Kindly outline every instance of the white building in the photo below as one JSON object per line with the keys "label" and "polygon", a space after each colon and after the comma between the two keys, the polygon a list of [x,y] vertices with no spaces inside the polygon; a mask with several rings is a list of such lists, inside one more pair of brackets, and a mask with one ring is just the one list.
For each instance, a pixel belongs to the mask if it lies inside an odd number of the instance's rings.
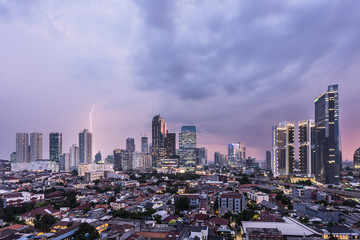
{"label": "white building", "polygon": [[263,201],[266,200],[264,201],[269,201],[269,195],[265,193],[252,191],[253,192],[248,192],[247,194],[247,198],[248,198],[254,201],[258,204],[259,204]]}
{"label": "white building", "polygon": [[275,177],[281,175],[288,175],[294,172],[294,122],[284,121],[275,126],[272,129],[272,145],[271,164],[272,172]]}
{"label": "white building", "polygon": [[142,152],[135,152],[132,154],[133,162],[133,168],[136,170],[143,171],[147,171],[152,169],[152,157],[150,153]]}
{"label": "white building", "polygon": [[322,237],[322,234],[289,217],[285,217],[283,218],[284,222],[264,222],[246,221],[242,221],[241,223],[241,227],[242,233],[247,237],[244,239],[249,239],[248,229],[263,229],[261,230],[270,229],[278,229],[284,237]]}
{"label": "white building", "polygon": [[78,169],[78,175],[81,176],[85,176],[86,171],[87,172],[98,171],[103,171],[101,172],[108,171],[113,171],[113,164],[109,163],[105,163],[99,164],[91,163],[93,164],[79,164]]}
{"label": "white building", "polygon": [[23,171],[46,171],[59,172],[59,163],[54,161],[46,160],[42,159],[44,160],[37,160],[30,163],[31,162],[25,162],[21,163],[15,162],[16,163],[11,163],[11,170],[12,172]]}

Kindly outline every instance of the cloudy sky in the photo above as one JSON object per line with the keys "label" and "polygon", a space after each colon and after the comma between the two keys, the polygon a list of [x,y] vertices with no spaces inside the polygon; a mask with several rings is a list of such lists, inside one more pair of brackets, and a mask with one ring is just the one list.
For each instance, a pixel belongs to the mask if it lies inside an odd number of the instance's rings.
{"label": "cloudy sky", "polygon": [[344,159],[352,159],[353,152],[360,146],[360,78],[360,1],[304,0],[243,0],[200,0],[196,1],[188,0],[175,1],[163,0],[104,1],[70,0],[56,1],[0,0],[0,158],[9,160],[9,154],[15,150],[15,132],[39,132],[44,133],[44,158],[48,158],[48,136],[51,131],[63,132],[63,152],[68,151],[70,145],[78,142],[78,133],[85,128],[89,128],[89,115],[91,107],[95,105],[93,116],[94,148],[107,155],[115,148],[124,148],[126,137],[134,137],[139,148],[140,133],[145,134],[151,138],[151,120],[154,115],[161,114],[167,122],[169,131],[178,133],[182,125],[196,125],[198,133],[198,145],[208,147],[210,161],[214,151],[226,152],[227,144],[244,140],[248,147],[248,154],[261,160],[265,159],[265,151],[271,148],[271,127],[284,120],[297,121],[314,117],[314,98],[326,90],[329,84],[339,83],[341,135]]}

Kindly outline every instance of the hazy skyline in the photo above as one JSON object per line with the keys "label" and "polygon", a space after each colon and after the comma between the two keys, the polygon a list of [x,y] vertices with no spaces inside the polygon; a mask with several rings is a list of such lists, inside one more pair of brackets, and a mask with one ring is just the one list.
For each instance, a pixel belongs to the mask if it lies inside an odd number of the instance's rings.
{"label": "hazy skyline", "polygon": [[154,115],[160,114],[166,121],[169,132],[179,132],[182,125],[196,125],[198,146],[209,148],[209,159],[213,159],[214,151],[227,152],[227,144],[242,141],[246,142],[248,154],[260,160],[265,160],[265,151],[271,149],[271,127],[284,120],[296,122],[314,117],[314,98],[327,90],[328,85],[339,84],[341,141],[344,159],[352,160],[353,153],[360,145],[360,96],[359,92],[360,32],[358,25],[360,21],[360,2],[354,1],[302,0],[276,1],[169,1],[165,0],[103,1],[12,1],[0,0],[0,108],[1,112],[0,131],[0,159],[8,159],[11,152],[15,151],[15,136],[17,132],[43,132],[43,157],[48,158],[49,132],[63,132],[63,153],[74,143],[78,144],[78,133],[85,128],[90,129],[89,116],[93,105],[94,154],[100,149],[104,158],[116,148],[125,148],[126,137],[135,137],[137,151],[140,150],[140,133],[145,133],[151,140],[151,122]]}

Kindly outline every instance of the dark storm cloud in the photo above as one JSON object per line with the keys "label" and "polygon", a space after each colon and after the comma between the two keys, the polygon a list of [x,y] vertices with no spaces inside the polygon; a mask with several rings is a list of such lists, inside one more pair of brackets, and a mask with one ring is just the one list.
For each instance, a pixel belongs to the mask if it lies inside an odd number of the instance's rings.
{"label": "dark storm cloud", "polygon": [[[343,72],[355,61],[359,60],[360,38],[358,24],[360,20],[360,3],[351,1],[240,1],[199,1],[195,3],[179,3],[165,12],[172,13],[171,21],[161,8],[150,8],[142,3],[138,4],[146,16],[159,16],[165,27],[161,27],[162,31],[157,30],[161,24],[157,21],[146,21],[148,28],[143,28],[142,37],[146,38],[144,55],[136,56],[137,73],[142,81],[135,84],[142,89],[163,91],[165,95],[162,102],[162,111],[168,113],[168,120],[179,124],[198,124],[206,132],[215,134],[231,141],[246,138],[252,146],[262,148],[269,145],[271,138],[271,126],[282,120],[299,120],[313,117],[313,100],[317,95],[326,90],[326,84],[339,83],[341,88],[341,79],[325,83],[311,77],[312,72],[319,69],[327,76]],[[306,91],[310,87],[316,91]]]}
{"label": "dark storm cloud", "polygon": [[[267,0],[245,1],[229,0],[219,1],[205,0],[193,1],[145,0],[105,2],[101,1],[10,1],[0,0],[0,26],[2,36],[0,40],[0,65],[1,97],[0,108],[6,117],[0,128],[0,157],[7,158],[9,153],[13,151],[15,131],[64,131],[64,136],[75,136],[64,141],[64,150],[76,141],[76,132],[87,126],[89,111],[92,105],[96,105],[95,123],[97,148],[109,153],[128,137],[136,137],[140,131],[149,133],[152,116],[159,113],[164,116],[170,131],[178,132],[182,125],[195,124],[199,133],[199,145],[224,146],[231,142],[245,141],[249,147],[258,149],[262,154],[249,153],[261,158],[271,143],[271,127],[283,120],[297,121],[313,117],[313,99],[326,90],[327,85],[339,82],[344,145],[347,149],[354,148],[356,142],[353,138],[354,120],[360,118],[359,108],[358,83],[360,57],[360,31],[358,26],[360,5],[359,1]],[[56,103],[44,101],[55,97]],[[352,154],[348,149],[344,154],[348,156]],[[215,149],[210,149],[210,157]]]}
{"label": "dark storm cloud", "polygon": [[[144,32],[148,54],[139,58],[139,74],[143,80],[142,85],[143,89],[159,89],[170,92],[183,99],[201,99],[211,96],[219,90],[223,90],[228,94],[247,93],[270,84],[275,86],[284,84],[285,88],[292,89],[301,87],[301,77],[309,71],[317,62],[339,50],[344,50],[349,54],[359,49],[358,40],[358,34],[354,39],[352,32],[357,32],[357,24],[360,20],[358,13],[359,3],[354,2],[324,1],[293,5],[278,1],[257,1],[258,5],[253,3],[249,4],[223,2],[228,4],[227,8],[217,10],[217,3],[211,2],[202,2],[202,6],[196,6],[195,13],[181,13],[178,6],[165,12],[174,12],[172,19],[184,19],[172,25],[168,17],[164,17],[164,13],[164,9],[140,4],[146,16],[158,16],[157,22],[152,20],[146,23],[151,27]],[[280,88],[268,88],[274,95],[288,89]],[[185,38],[181,38],[184,27],[192,33]],[[162,33],[155,30],[161,26],[160,19],[165,26]],[[233,16],[226,17],[229,7],[233,8]],[[213,5],[210,12],[202,11],[208,5]],[[197,17],[191,15],[203,13]]]}

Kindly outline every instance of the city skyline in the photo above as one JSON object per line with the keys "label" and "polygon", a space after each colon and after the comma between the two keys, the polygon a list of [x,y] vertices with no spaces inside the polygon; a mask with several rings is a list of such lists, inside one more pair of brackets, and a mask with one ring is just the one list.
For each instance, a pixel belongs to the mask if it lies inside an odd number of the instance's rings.
{"label": "city skyline", "polygon": [[[282,121],[298,122],[307,119],[314,119],[314,100],[328,85],[339,84],[340,125],[343,160],[352,161],[354,151],[360,147],[360,128],[358,124],[360,101],[357,93],[360,55],[360,36],[357,24],[360,20],[357,10],[360,4],[352,2],[320,1],[316,4],[310,1],[290,1],[271,3],[261,2],[262,8],[257,10],[253,4],[230,2],[232,1],[199,3],[158,1],[151,7],[146,1],[115,3],[90,3],[86,5],[74,2],[63,3],[35,2],[0,2],[0,24],[3,34],[0,40],[1,84],[0,88],[2,120],[0,127],[0,159],[8,159],[16,149],[15,133],[43,133],[43,158],[48,158],[48,135],[52,132],[60,132],[63,136],[63,153],[73,144],[78,142],[77,135],[82,128],[90,129],[89,114],[92,108],[93,146],[94,153],[100,150],[104,157],[119,148],[125,149],[126,138],[132,137],[139,152],[141,133],[146,134],[151,144],[151,118],[157,114],[163,115],[170,133],[178,133],[183,125],[195,125],[197,129],[197,145],[208,149],[209,160],[213,161],[214,151],[226,153],[228,144],[241,141],[246,142],[248,155],[264,161],[266,150],[271,150],[271,127]],[[299,131],[295,127],[295,140]],[[348,13],[339,16],[339,11]]]}

